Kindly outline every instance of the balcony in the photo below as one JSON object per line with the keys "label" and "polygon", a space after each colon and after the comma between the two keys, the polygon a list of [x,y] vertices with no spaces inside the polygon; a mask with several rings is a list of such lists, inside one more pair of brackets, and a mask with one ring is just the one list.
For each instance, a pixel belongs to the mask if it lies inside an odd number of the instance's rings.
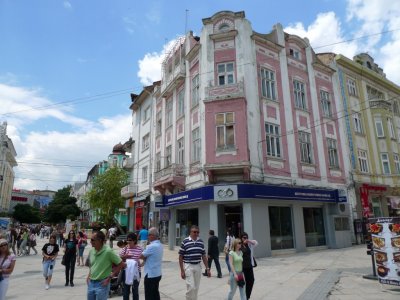
{"label": "balcony", "polygon": [[172,165],[159,171],[154,173],[154,181],[153,188],[159,191],[163,194],[167,189],[172,192],[174,186],[178,186],[184,189],[185,183],[185,178],[184,165],[180,164],[172,164]]}
{"label": "balcony", "polygon": [[183,60],[177,64],[173,65],[172,69],[170,70],[166,70],[162,79],[161,90],[161,96],[164,97],[168,97],[172,94],[173,90],[183,82],[185,78],[185,73],[186,73],[184,61]]}
{"label": "balcony", "polygon": [[133,197],[137,192],[137,185],[135,184],[130,184],[126,186],[124,186],[121,190],[121,196],[125,198]]}
{"label": "balcony", "polygon": [[134,159],[131,157],[126,158],[123,162],[122,167],[122,168],[126,170],[132,170],[134,166]]}
{"label": "balcony", "polygon": [[244,85],[243,81],[237,83],[228,85],[218,86],[212,86],[206,87],[206,97],[205,101],[212,101],[230,99],[236,98],[240,98],[245,96],[244,89]]}

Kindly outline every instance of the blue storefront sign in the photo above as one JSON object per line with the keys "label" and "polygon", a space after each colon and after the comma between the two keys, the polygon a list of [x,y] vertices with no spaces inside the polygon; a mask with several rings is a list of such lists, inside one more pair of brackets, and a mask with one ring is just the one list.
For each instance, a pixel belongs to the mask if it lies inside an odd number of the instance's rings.
{"label": "blue storefront sign", "polygon": [[[238,199],[268,199],[281,200],[304,201],[314,201],[331,203],[346,202],[341,196],[339,200],[339,193],[337,189],[327,190],[329,189],[315,189],[292,187],[287,187],[271,185],[258,184],[238,184],[237,187]],[[214,200],[214,186],[204,186],[204,187],[182,192],[173,195],[163,196],[163,203],[156,203],[157,207],[173,206],[178,205],[195,202]]]}

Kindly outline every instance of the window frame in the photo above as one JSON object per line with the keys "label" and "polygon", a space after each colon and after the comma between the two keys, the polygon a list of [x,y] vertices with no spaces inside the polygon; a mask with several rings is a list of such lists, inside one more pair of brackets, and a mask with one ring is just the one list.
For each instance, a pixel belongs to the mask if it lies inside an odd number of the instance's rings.
{"label": "window frame", "polygon": [[355,80],[351,78],[347,78],[347,84],[348,94],[351,96],[358,97],[358,95],[357,84]]}
{"label": "window frame", "polygon": [[301,163],[312,164],[313,164],[314,159],[313,158],[312,143],[311,138],[311,134],[307,132],[303,131],[299,131],[298,134],[298,139],[300,150],[300,159]]}
{"label": "window frame", "polygon": [[334,168],[339,168],[339,158],[338,154],[337,141],[336,139],[328,138],[327,139],[328,158],[329,163],[329,167]]}
{"label": "window frame", "polygon": [[374,122],[375,123],[376,135],[379,138],[383,138],[385,137],[385,133],[382,120],[380,119],[375,119]]}
{"label": "window frame", "polygon": [[297,109],[301,109],[307,111],[307,103],[306,94],[305,83],[298,80],[293,80],[293,89],[295,106]]}
{"label": "window frame", "polygon": [[381,153],[381,163],[383,175],[390,175],[391,173],[390,165],[389,154],[387,153]]}
{"label": "window frame", "polygon": [[[235,113],[233,112],[225,112],[221,113],[216,113],[215,115],[216,133],[216,146],[217,150],[231,150],[235,149],[236,145],[235,132]],[[228,127],[230,128],[229,131],[232,131],[233,138],[233,142],[232,144],[228,144]],[[221,129],[222,129],[222,133],[223,135],[222,139],[223,141],[223,145],[219,145]],[[218,123],[218,116],[223,116],[223,123],[219,124]],[[231,118],[232,122],[228,121],[228,115],[229,115],[233,116]]]}
{"label": "window frame", "polygon": [[201,157],[201,149],[200,130],[198,126],[197,128],[193,129],[192,132],[192,137],[191,135],[192,142],[191,157],[191,161],[192,163],[200,161]]}
{"label": "window frame", "polygon": [[183,88],[178,92],[177,99],[177,118],[178,118],[184,115],[185,111],[185,104],[184,100],[185,96],[185,89]]}
{"label": "window frame", "polygon": [[331,118],[332,116],[332,103],[330,99],[330,93],[324,90],[320,90],[320,99],[322,108],[322,112],[323,116]]}
{"label": "window frame", "polygon": [[199,74],[197,74],[193,76],[191,83],[191,107],[194,107],[198,105],[199,101],[199,85],[200,83],[199,78]]}
{"label": "window frame", "polygon": [[[267,157],[270,157],[282,159],[282,152],[281,137],[280,126],[276,124],[265,122],[265,135],[266,149],[266,153]],[[272,133],[271,131],[272,128]]]}
{"label": "window frame", "polygon": [[172,145],[170,145],[165,148],[165,155],[164,168],[168,168],[168,167],[172,166]]}
{"label": "window frame", "polygon": [[[225,62],[217,63],[217,85],[220,86],[224,86],[231,85],[236,83],[235,78],[235,65],[234,61],[228,61],[230,62]],[[226,70],[228,69],[228,65],[232,65],[232,70],[230,71]],[[220,66],[224,66],[224,68],[223,72],[220,72]],[[232,82],[229,82],[229,78],[232,78]],[[223,83],[222,84],[220,79],[223,79]]]}
{"label": "window frame", "polygon": [[395,130],[394,131],[393,120],[391,118],[387,118],[387,124],[390,138],[392,139],[396,139]]}
{"label": "window frame", "polygon": [[353,112],[353,121],[354,131],[355,133],[364,134],[364,130],[363,126],[361,113],[357,112]]}
{"label": "window frame", "polygon": [[263,97],[270,100],[277,101],[276,84],[276,73],[273,71],[269,69],[265,68],[261,68],[260,72],[261,82],[261,91],[262,97]]}
{"label": "window frame", "polygon": [[184,142],[185,142],[183,137],[178,140],[177,139],[176,152],[176,160],[177,164],[184,164],[185,162],[185,146]]}
{"label": "window frame", "polygon": [[173,102],[171,97],[168,101],[166,101],[165,107],[165,111],[166,125],[165,123],[166,128],[172,126],[173,122]]}
{"label": "window frame", "polygon": [[393,155],[395,170],[396,174],[400,174],[400,158],[399,154],[395,153]]}
{"label": "window frame", "polygon": [[142,151],[144,151],[148,149],[149,149],[150,145],[150,133],[148,133],[142,137]]}
{"label": "window frame", "polygon": [[147,165],[143,167],[142,168],[142,178],[141,182],[143,183],[148,181],[148,167]]}
{"label": "window frame", "polygon": [[160,171],[162,166],[161,165],[161,152],[157,152],[155,155],[155,170],[156,172]]}
{"label": "window frame", "polygon": [[358,149],[358,158],[359,168],[361,173],[369,173],[368,156],[368,154],[366,150]]}

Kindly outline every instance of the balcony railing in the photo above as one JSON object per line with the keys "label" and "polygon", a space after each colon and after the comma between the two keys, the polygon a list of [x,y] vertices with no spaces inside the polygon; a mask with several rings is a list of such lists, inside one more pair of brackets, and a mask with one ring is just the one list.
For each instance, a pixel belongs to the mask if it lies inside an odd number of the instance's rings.
{"label": "balcony railing", "polygon": [[182,164],[172,164],[172,165],[163,169],[159,171],[155,172],[155,178],[154,176],[155,181],[157,181],[163,178],[171,176],[184,176],[185,174],[184,169],[184,165]]}
{"label": "balcony railing", "polygon": [[179,83],[184,80],[186,71],[185,69],[185,65],[183,61],[179,63],[175,65],[174,64],[170,73],[167,69],[162,79],[161,89],[161,93],[163,94],[167,94],[171,92],[175,85],[175,83]]}
{"label": "balcony railing", "polygon": [[137,192],[137,185],[133,184],[128,184],[130,185],[124,186],[121,190],[121,196],[126,198],[131,197],[133,197]]}
{"label": "balcony railing", "polygon": [[226,85],[220,86],[212,86],[206,87],[206,100],[210,101],[215,100],[220,100],[224,99],[233,98],[244,97],[244,86],[243,81],[233,84]]}
{"label": "balcony railing", "polygon": [[129,157],[125,159],[122,166],[125,169],[133,169],[134,163],[134,159],[131,157]]}

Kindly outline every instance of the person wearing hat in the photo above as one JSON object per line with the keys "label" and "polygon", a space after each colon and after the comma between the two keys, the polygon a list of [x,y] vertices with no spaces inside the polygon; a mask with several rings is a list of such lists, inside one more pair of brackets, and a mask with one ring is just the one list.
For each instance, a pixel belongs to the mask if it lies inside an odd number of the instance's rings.
{"label": "person wearing hat", "polygon": [[0,239],[0,299],[5,299],[5,298],[9,284],[9,277],[12,272],[13,272],[15,265],[16,260],[16,256],[13,254],[11,254],[9,248],[7,240],[3,239]]}

